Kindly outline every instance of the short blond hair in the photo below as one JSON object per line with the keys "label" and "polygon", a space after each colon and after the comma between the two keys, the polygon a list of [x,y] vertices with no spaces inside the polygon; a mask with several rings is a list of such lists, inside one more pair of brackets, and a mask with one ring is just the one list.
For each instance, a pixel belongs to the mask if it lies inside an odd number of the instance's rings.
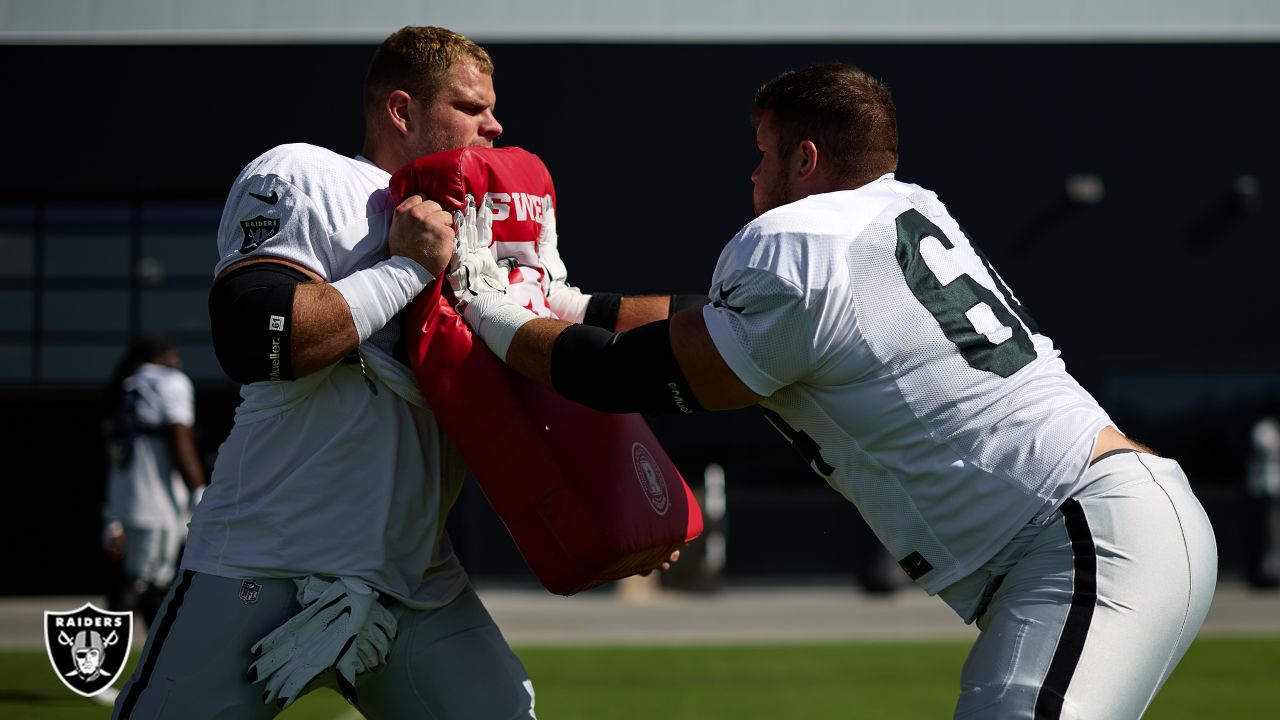
{"label": "short blond hair", "polygon": [[483,73],[493,75],[494,64],[483,48],[460,34],[444,28],[431,26],[406,26],[389,35],[376,51],[366,74],[364,89],[364,102],[366,114],[377,111],[391,92],[402,89],[420,102],[430,103],[441,88],[441,78],[461,59],[471,59]]}

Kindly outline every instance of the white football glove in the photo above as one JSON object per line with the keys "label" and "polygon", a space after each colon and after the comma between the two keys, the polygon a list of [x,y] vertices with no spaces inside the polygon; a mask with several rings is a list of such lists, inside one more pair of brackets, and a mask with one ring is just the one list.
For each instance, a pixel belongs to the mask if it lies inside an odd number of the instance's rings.
{"label": "white football glove", "polygon": [[558,318],[569,322],[578,323],[583,321],[590,295],[582,293],[579,289],[567,283],[567,268],[558,251],[558,239],[554,207],[549,194],[543,198],[542,225],[537,241],[538,257],[543,269],[542,286],[549,305]]}
{"label": "white football glove", "polygon": [[457,267],[448,277],[457,301],[456,309],[475,333],[479,335],[496,355],[504,361],[512,338],[519,327],[537,316],[530,310],[515,304],[508,293],[508,268],[496,261],[490,246],[492,242],[492,207],[487,198],[483,207],[477,209],[474,197],[467,194],[465,211],[454,211],[454,222],[457,235],[455,251]]}
{"label": "white football glove", "polygon": [[298,587],[298,598],[304,609],[281,626],[257,642],[252,648],[255,658],[248,670],[247,680],[264,684],[263,703],[275,702],[281,710],[292,704],[315,678],[330,668],[334,668],[340,693],[354,706],[357,700],[354,683],[358,674],[379,668],[386,660],[397,631],[397,623],[393,615],[377,601],[378,593],[361,581],[353,578],[339,578],[331,581],[312,576],[294,581]]}
{"label": "white football glove", "polygon": [[465,198],[465,211],[454,211],[455,245],[455,254],[450,266],[449,281],[460,306],[484,294],[495,293],[505,294],[509,285],[507,269],[499,265],[492,252],[492,203],[486,198],[483,208],[477,208],[474,196],[467,194]]}
{"label": "white football glove", "polygon": [[554,294],[554,290],[564,285],[567,277],[567,268],[561,259],[558,252],[558,238],[554,208],[550,196],[546,194],[543,198],[543,206],[541,218],[541,227],[537,241],[537,251],[539,259],[545,272],[542,282],[544,291],[549,295]]}

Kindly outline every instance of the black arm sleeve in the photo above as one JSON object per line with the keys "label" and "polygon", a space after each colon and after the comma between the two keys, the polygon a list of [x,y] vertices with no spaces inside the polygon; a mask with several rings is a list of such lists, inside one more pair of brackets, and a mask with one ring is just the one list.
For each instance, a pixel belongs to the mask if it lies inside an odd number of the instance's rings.
{"label": "black arm sleeve", "polygon": [[689,308],[700,308],[708,302],[708,297],[705,295],[681,294],[673,294],[670,298],[668,317],[672,317],[680,311]]}
{"label": "black arm sleeve", "polygon": [[[588,302],[584,317],[583,324],[589,325],[613,331],[617,324],[621,303],[624,296],[620,294],[608,293],[591,293]],[[668,318],[674,315],[681,310],[693,307],[700,307],[708,301],[705,295],[673,294],[669,300]]]}
{"label": "black arm sleeve", "polygon": [[292,365],[291,339],[292,307],[296,287],[309,279],[303,272],[277,263],[254,263],[229,271],[216,281],[209,294],[209,309],[213,344],[218,361],[228,376],[240,383],[293,380],[295,376]]}
{"label": "black arm sleeve", "polygon": [[608,293],[591,293],[588,302],[583,320],[583,324],[605,329],[611,332],[616,326],[622,298],[622,294]]}
{"label": "black arm sleeve", "polygon": [[572,325],[558,336],[551,355],[551,376],[553,388],[562,396],[603,412],[621,413],[636,412],[654,414],[677,412],[689,414],[704,410],[698,403],[674,356],[669,335],[669,320],[662,320],[617,333],[586,325]]}

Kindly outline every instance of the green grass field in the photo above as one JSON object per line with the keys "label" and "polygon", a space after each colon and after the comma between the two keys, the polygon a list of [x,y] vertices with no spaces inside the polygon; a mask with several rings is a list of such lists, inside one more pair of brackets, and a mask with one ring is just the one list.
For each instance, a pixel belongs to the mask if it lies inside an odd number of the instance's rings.
{"label": "green grass field", "polygon": [[[517,648],[536,685],[538,716],[544,720],[577,719],[606,720],[650,719],[857,718],[895,720],[949,718],[958,688],[958,674],[967,648],[965,643],[858,644],[659,647]],[[1196,643],[1145,717],[1155,720],[1274,717],[1280,704],[1280,637],[1251,639],[1203,638]],[[66,690],[54,675],[43,651],[0,652],[0,718],[8,720],[107,718],[110,711]],[[353,720],[357,717],[337,694],[324,690],[310,694],[280,717],[290,720]]]}

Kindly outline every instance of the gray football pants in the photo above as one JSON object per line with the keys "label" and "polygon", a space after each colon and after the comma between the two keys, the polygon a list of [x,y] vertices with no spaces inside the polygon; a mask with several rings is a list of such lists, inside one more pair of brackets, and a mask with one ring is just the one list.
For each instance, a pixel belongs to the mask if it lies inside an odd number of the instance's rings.
{"label": "gray football pants", "polygon": [[[139,665],[117,699],[113,719],[140,720],[167,718],[182,720],[271,718],[280,713],[276,706],[262,703],[263,685],[249,683],[244,676],[252,660],[249,647],[302,610],[295,599],[296,585],[289,579],[261,579],[255,601],[241,600],[242,580],[184,571],[174,584],[149,635]],[[369,720],[412,718],[444,720],[479,718],[502,720],[533,717],[533,689],[525,671],[473,590],[469,589],[444,608],[414,611],[395,602],[390,608],[398,621],[398,633],[385,666],[357,677],[358,709]]]}
{"label": "gray football pants", "polygon": [[955,718],[1128,720],[1140,717],[1185,653],[1206,617],[1216,585],[1217,553],[1212,527],[1176,462],[1146,454],[1124,453],[1102,458],[1086,471],[1086,485],[1049,517],[1008,572],[987,583],[988,605],[977,621],[982,631],[964,664]]}

